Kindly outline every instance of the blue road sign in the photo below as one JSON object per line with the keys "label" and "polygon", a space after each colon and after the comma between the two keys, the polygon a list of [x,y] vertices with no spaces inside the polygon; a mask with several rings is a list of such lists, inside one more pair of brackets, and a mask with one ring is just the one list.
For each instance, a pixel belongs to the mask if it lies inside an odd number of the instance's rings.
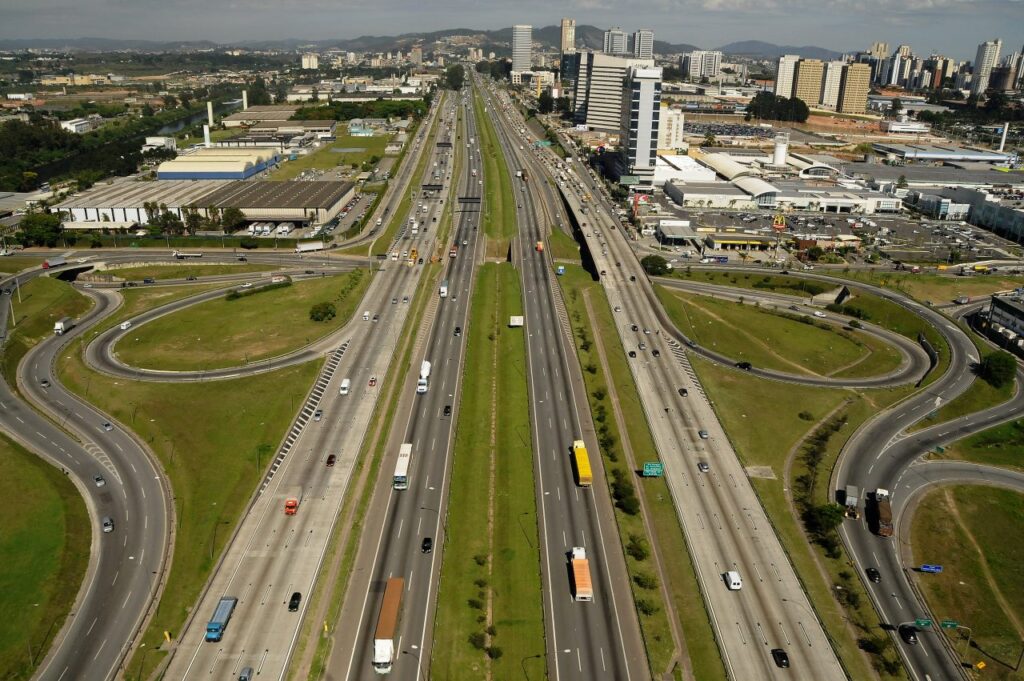
{"label": "blue road sign", "polygon": [[942,572],[944,568],[940,565],[936,565],[924,564],[920,566],[920,572],[933,573],[937,574]]}

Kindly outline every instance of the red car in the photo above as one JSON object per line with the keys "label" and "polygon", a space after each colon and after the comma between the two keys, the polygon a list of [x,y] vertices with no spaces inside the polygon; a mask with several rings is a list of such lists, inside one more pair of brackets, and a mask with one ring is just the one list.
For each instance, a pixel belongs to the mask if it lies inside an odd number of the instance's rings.
{"label": "red car", "polygon": [[373,375],[369,380],[369,384],[368,382],[369,387],[375,387],[377,384],[377,378]]}

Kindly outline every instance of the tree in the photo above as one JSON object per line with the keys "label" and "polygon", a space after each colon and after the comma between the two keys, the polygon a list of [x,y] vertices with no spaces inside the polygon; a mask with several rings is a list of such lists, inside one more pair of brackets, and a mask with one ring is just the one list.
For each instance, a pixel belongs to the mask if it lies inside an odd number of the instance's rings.
{"label": "tree", "polygon": [[197,208],[194,206],[186,206],[181,209],[184,216],[184,229],[191,235],[195,235],[200,228],[202,223],[202,219]]}
{"label": "tree", "polygon": [[464,69],[462,65],[456,64],[447,68],[445,74],[444,83],[446,88],[452,90],[458,90],[462,88],[464,83],[465,75]]}
{"label": "tree", "polygon": [[222,209],[220,217],[221,228],[226,232],[232,231],[240,226],[246,219],[241,210],[235,207],[230,207]]}
{"label": "tree", "polygon": [[648,274],[654,276],[659,276],[669,273],[669,268],[667,260],[661,256],[657,255],[647,255],[641,261],[641,265]]}
{"label": "tree", "polygon": [[538,109],[541,114],[548,114],[552,112],[554,108],[554,100],[550,93],[546,92],[542,92],[538,99]]}
{"label": "tree", "polygon": [[896,118],[903,109],[903,104],[900,98],[897,97],[892,100],[889,111],[889,116],[892,118]]}
{"label": "tree", "polygon": [[709,132],[704,135],[704,146],[711,147],[717,146],[717,140],[714,134]]}
{"label": "tree", "polygon": [[50,213],[41,213],[33,212],[25,215],[20,222],[18,238],[25,246],[41,246],[54,247],[62,234],[61,221],[59,215]]}
{"label": "tree", "polygon": [[896,188],[905,188],[909,185],[905,176],[901,174],[898,178],[896,184]]}
{"label": "tree", "polygon": [[988,354],[981,360],[977,370],[978,376],[996,388],[1002,387],[1013,381],[1016,371],[1016,361],[1013,355],[1004,351],[996,351]]}
{"label": "tree", "polygon": [[310,319],[317,322],[326,321],[334,318],[337,312],[334,304],[329,302],[321,302],[313,305],[310,310]]}

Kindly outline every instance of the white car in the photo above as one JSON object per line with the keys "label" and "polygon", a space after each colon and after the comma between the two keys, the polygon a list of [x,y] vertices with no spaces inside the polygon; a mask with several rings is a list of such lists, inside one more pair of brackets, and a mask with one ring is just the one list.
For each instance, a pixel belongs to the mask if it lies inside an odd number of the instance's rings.
{"label": "white car", "polygon": [[826,318],[826,314],[820,311],[815,311],[814,310],[813,315],[818,318]]}

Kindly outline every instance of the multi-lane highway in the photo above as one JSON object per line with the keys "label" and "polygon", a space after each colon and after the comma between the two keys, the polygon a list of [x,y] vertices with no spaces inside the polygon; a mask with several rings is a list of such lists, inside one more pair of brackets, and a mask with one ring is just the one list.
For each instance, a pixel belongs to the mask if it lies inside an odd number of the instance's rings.
{"label": "multi-lane highway", "polygon": [[[446,541],[443,520],[446,514],[453,431],[459,407],[458,400],[466,338],[455,333],[456,326],[473,333],[468,317],[475,272],[483,254],[480,224],[480,204],[465,201],[459,207],[450,241],[457,246],[457,256],[450,259],[443,277],[448,283],[447,296],[442,299],[434,288],[428,318],[429,330],[411,365],[417,368],[424,359],[432,364],[427,393],[417,394],[415,370],[402,388],[406,396],[396,418],[397,429],[390,437],[343,608],[339,617],[334,649],[325,679],[372,679],[378,677],[373,668],[374,632],[387,579],[401,576],[405,581],[399,628],[395,635],[395,658],[390,677],[410,681],[429,678],[430,645],[442,551]],[[478,140],[477,125],[471,105],[467,107],[465,94],[458,97],[465,127],[454,143],[463,145],[464,160],[461,177],[457,177],[460,198],[479,199],[483,174]],[[395,490],[390,472],[395,469],[398,449],[403,442],[413,445],[407,490]],[[420,547],[424,538],[431,537],[435,550],[425,554]]]}

